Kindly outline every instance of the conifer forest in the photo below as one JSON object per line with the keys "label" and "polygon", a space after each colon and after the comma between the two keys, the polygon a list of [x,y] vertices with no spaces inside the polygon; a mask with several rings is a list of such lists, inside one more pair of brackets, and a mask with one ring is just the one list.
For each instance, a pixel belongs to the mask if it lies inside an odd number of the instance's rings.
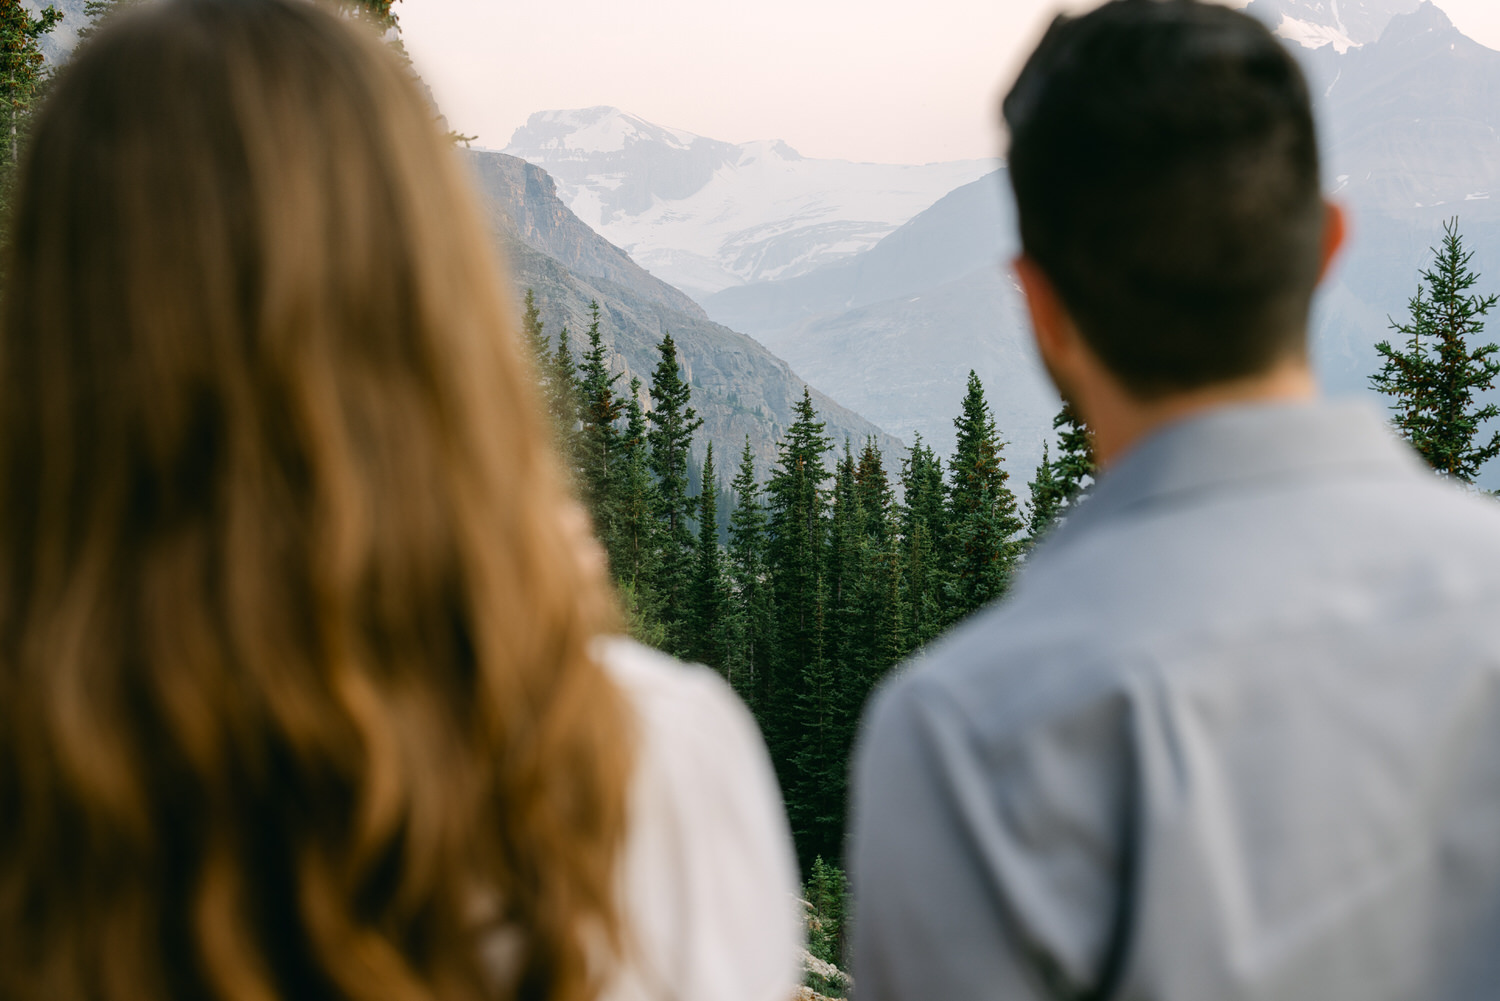
{"label": "conifer forest", "polygon": [[[1067,403],[1053,419],[1057,445],[1046,445],[1021,498],[1005,459],[1005,443],[977,375],[955,390],[955,451],[944,461],[919,436],[895,463],[872,442],[833,441],[806,392],[778,443],[772,469],[756,469],[748,439],[739,456],[716,456],[710,443],[701,468],[688,469],[693,438],[700,426],[673,338],[664,335],[649,386],[610,373],[597,304],[577,346],[568,330],[544,331],[534,296],[527,292],[523,325],[558,441],[608,558],[630,631],[637,639],[720,672],[750,707],[771,751],[805,875],[841,864],[849,761],[865,699],[888,671],[978,609],[1002,596],[1032,547],[1086,495],[1096,473],[1089,430]],[[1500,348],[1479,337],[1497,297],[1472,292],[1479,280],[1454,219],[1422,272],[1406,318],[1390,322],[1401,341],[1376,345],[1384,366],[1369,381],[1392,410],[1391,424],[1439,474],[1471,487],[1480,467],[1500,453],[1500,433],[1489,429],[1500,410],[1492,398]]]}
{"label": "conifer forest", "polygon": [[576,347],[568,330],[544,331],[534,297],[528,292],[523,322],[558,440],[603,545],[632,635],[667,652],[717,669],[745,701],[762,729],[780,779],[804,872],[811,872],[816,859],[841,859],[848,762],[861,709],[869,692],[892,667],[978,608],[1002,595],[1029,548],[1074,503],[1091,480],[1093,465],[1087,431],[1070,408],[1058,413],[1059,452],[1045,456],[1021,505],[1004,462],[1004,444],[978,378],[971,373],[957,403],[955,451],[945,463],[919,438],[895,469],[873,442],[832,441],[806,393],[777,445],[773,469],[757,470],[748,439],[738,456],[716,456],[710,443],[700,469],[687,468],[694,434],[700,426],[672,337],[663,337],[649,387],[609,372],[598,307]]}

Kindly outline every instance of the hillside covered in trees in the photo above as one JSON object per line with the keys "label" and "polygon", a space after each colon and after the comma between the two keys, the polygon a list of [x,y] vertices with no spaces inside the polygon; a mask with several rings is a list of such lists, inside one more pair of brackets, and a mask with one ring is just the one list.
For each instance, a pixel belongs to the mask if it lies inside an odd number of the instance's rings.
{"label": "hillside covered in trees", "polygon": [[[647,382],[657,362],[657,345],[667,333],[672,336],[704,427],[693,443],[694,463],[701,463],[707,442],[713,441],[720,455],[738,452],[747,436],[760,469],[770,468],[776,441],[795,420],[794,410],[807,385],[788,365],[753,339],[709,320],[700,307],[683,293],[647,273],[624,252],[593,232],[558,198],[554,180],[540,168],[503,153],[475,150],[464,153],[484,197],[489,224],[505,247],[517,289],[531,289],[543,323],[554,333],[566,327],[576,342],[590,322],[590,302],[599,303],[606,367],[627,385],[633,376]],[[809,395],[835,436],[859,441],[873,435],[884,453],[904,455],[904,443],[812,388]]]}
{"label": "hillside covered in trees", "polygon": [[[692,457],[704,424],[673,336],[660,339],[649,384],[610,372],[602,311],[594,310],[580,338],[565,337],[545,325],[536,296],[528,292],[525,325],[559,441],[609,560],[634,635],[670,653],[717,668],[744,699],[761,726],[782,784],[802,866],[841,858],[848,761],[861,708],[869,692],[892,666],[1004,591],[1028,549],[1077,499],[1093,471],[1088,434],[1068,409],[1058,415],[1061,451],[1036,471],[1023,507],[1004,461],[1004,446],[979,379],[971,373],[957,408],[955,452],[946,463],[918,439],[905,457],[890,458],[872,435],[859,440],[833,432],[805,390],[767,465],[758,460],[748,436],[729,454],[709,441],[700,462]],[[726,498],[720,480],[732,470]]]}

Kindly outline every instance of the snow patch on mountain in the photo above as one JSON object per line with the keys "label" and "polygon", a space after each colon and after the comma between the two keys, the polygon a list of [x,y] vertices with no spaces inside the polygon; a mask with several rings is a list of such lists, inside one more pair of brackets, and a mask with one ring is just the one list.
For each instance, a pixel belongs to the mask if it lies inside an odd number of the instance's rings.
{"label": "snow patch on mountain", "polygon": [[732,144],[657,125],[611,107],[535,113],[513,136],[506,152],[540,165],[556,178],[562,199],[586,223],[661,279],[699,296],[736,285],[792,277],[864,251],[949,192],[995,169],[993,160],[973,160],[910,166],[806,158],[781,140]]}
{"label": "snow patch on mountain", "polygon": [[1338,26],[1323,25],[1283,15],[1278,25],[1273,29],[1275,34],[1282,38],[1298,44],[1306,48],[1317,48],[1330,43],[1338,53],[1343,53],[1356,45]]}
{"label": "snow patch on mountain", "polygon": [[618,152],[639,142],[652,142],[676,149],[689,149],[696,137],[691,134],[657,126],[608,106],[566,111],[549,111],[532,115],[525,126],[516,133],[511,143],[523,142],[535,150],[579,151],[584,154]]}
{"label": "snow patch on mountain", "polygon": [[1329,46],[1340,54],[1377,40],[1392,18],[1415,10],[1421,0],[1253,0],[1244,9],[1267,24],[1278,36],[1309,50]]}

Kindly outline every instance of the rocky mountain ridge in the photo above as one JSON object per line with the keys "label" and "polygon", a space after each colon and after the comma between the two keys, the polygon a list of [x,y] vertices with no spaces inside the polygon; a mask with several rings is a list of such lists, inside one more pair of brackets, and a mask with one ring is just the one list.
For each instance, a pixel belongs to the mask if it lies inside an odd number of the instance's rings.
{"label": "rocky mountain ridge", "polygon": [[[464,154],[483,197],[489,223],[506,248],[517,294],[532,288],[550,336],[567,326],[575,355],[582,349],[592,299],[600,302],[603,338],[610,351],[610,369],[624,376],[618,387],[623,394],[632,374],[648,385],[662,335],[672,333],[704,425],[695,443],[694,461],[701,463],[705,441],[713,441],[720,475],[727,481],[749,435],[759,474],[764,478],[775,459],[775,442],[791,421],[791,408],[802,396],[805,380],[756,340],[714,322],[687,296],[646,272],[621,251],[590,230],[559,200],[553,180],[543,169],[503,153],[470,150]],[[873,435],[893,466],[905,452],[904,443],[814,388],[811,396],[831,438],[840,446],[846,438],[857,445]]]}

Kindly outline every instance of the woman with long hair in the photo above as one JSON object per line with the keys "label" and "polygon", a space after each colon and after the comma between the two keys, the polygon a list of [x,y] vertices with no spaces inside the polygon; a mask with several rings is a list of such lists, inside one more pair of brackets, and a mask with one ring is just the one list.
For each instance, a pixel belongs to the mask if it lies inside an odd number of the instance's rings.
{"label": "woman with long hair", "polygon": [[585,553],[495,257],[456,157],[406,68],[373,36],[304,0],[171,0],[120,16],[65,66],[36,121],[16,189],[0,316],[0,1000],[574,999],[646,997],[778,1001],[792,992],[797,936],[792,862],[773,778],[749,717],[718,680],[617,638],[603,571]]}

